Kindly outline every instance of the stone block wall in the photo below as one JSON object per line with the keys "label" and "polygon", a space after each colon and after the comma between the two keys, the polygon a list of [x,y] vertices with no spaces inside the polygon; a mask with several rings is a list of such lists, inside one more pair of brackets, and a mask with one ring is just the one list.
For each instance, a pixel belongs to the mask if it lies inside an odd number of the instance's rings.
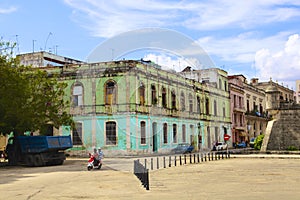
{"label": "stone block wall", "polygon": [[266,135],[262,147],[262,151],[271,150],[288,150],[289,147],[296,147],[299,151],[300,147],[300,105],[281,105],[281,109],[278,112],[274,119],[268,123],[268,128],[267,126]]}

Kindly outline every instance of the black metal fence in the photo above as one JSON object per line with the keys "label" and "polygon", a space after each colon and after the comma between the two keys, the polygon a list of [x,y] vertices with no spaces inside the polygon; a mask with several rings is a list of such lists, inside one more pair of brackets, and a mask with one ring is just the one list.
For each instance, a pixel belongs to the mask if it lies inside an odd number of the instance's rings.
{"label": "black metal fence", "polygon": [[222,151],[218,152],[198,153],[172,155],[166,156],[148,157],[144,159],[144,165],[140,163],[140,161],[138,160],[134,160],[134,174],[139,178],[142,183],[143,186],[148,190],[149,190],[149,170],[146,166],[150,166],[150,170],[155,170],[155,165],[157,170],[161,168],[165,168],[170,167],[198,163],[212,161],[216,161],[222,159],[226,159],[230,158],[230,153],[225,151],[221,152]]}
{"label": "black metal fence", "polygon": [[140,160],[134,160],[134,173],[141,182],[143,186],[144,186],[146,190],[149,190],[149,170],[138,161]]}

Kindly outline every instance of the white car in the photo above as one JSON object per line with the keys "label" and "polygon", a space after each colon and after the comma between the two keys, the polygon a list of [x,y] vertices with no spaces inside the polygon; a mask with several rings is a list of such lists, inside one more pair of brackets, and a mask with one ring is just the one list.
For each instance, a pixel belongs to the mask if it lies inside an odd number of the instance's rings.
{"label": "white car", "polygon": [[227,149],[228,145],[224,142],[219,142],[217,143],[216,144],[216,150],[218,151],[219,150],[223,150]]}

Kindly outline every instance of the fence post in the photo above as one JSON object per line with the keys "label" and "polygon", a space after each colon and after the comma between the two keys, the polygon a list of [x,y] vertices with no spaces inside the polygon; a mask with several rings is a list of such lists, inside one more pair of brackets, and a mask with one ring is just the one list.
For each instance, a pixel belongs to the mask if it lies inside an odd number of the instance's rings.
{"label": "fence post", "polygon": [[169,167],[171,167],[171,156],[169,156]]}
{"label": "fence post", "polygon": [[157,169],[159,169],[159,157],[157,157]]}
{"label": "fence post", "polygon": [[200,156],[198,152],[197,155],[197,162],[200,163]]}
{"label": "fence post", "polygon": [[194,163],[196,163],[196,156],[197,155],[193,154],[194,159]]}
{"label": "fence post", "polygon": [[207,156],[206,152],[204,155],[205,163],[207,160],[206,154]]}
{"label": "fence post", "polygon": [[211,155],[211,159],[213,162],[214,158],[214,153],[212,151]]}
{"label": "fence post", "polygon": [[186,155],[184,155],[184,162],[186,165]]}
{"label": "fence post", "polygon": [[210,153],[208,153],[208,161],[210,161]]}
{"label": "fence post", "polygon": [[176,167],[176,155],[174,158],[174,164]]}
{"label": "fence post", "polygon": [[146,181],[145,179],[146,185],[146,190],[149,190],[149,171],[150,170],[146,169]]}
{"label": "fence post", "polygon": [[180,165],[182,165],[182,162],[181,155],[179,156],[180,160]]}
{"label": "fence post", "polygon": [[163,162],[164,168],[166,168],[166,164],[165,155],[163,158]]}

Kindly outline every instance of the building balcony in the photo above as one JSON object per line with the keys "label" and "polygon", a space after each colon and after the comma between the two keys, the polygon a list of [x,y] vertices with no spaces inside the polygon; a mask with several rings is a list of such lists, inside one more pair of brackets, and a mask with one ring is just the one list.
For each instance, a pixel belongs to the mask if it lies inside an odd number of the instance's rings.
{"label": "building balcony", "polygon": [[234,107],[233,110],[235,112],[240,112],[245,113],[246,111],[245,107]]}
{"label": "building balcony", "polygon": [[246,125],[242,124],[232,124],[232,128],[236,130],[241,130],[245,131],[246,129]]}
{"label": "building balcony", "polygon": [[249,116],[262,118],[264,118],[268,119],[269,117],[267,112],[263,112],[261,113],[255,110],[253,110],[249,112],[247,110],[246,115]]}

